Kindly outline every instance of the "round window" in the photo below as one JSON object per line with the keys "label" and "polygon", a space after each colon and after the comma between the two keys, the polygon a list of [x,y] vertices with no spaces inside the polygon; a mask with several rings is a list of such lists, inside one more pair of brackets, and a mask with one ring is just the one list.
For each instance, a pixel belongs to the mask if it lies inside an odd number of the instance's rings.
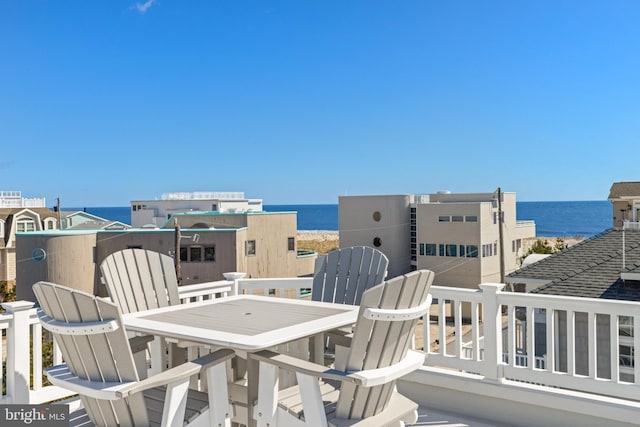
{"label": "round window", "polygon": [[40,248],[34,248],[32,252],[32,260],[36,262],[41,262],[46,259],[46,253],[44,249]]}
{"label": "round window", "polygon": [[373,218],[376,222],[380,221],[381,217],[381,213],[379,211],[375,211],[373,214]]}
{"label": "round window", "polygon": [[380,237],[375,237],[373,240],[373,244],[375,247],[379,247],[381,246],[382,242]]}

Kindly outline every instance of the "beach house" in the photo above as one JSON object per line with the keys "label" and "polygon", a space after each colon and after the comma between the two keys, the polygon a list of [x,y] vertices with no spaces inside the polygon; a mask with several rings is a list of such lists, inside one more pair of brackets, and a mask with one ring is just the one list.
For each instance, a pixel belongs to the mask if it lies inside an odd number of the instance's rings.
{"label": "beach house", "polygon": [[[612,202],[612,228],[565,250],[544,258],[508,275],[505,282],[535,294],[582,298],[593,298],[611,300],[640,302],[640,215],[640,182],[617,182],[612,185],[608,199]],[[598,376],[608,378],[615,374],[609,355],[608,346],[615,345],[619,347],[619,365],[614,367],[624,381],[632,381],[634,376],[635,354],[634,337],[637,333],[632,317],[623,315],[597,316],[595,331],[598,341],[595,351],[598,359],[597,370]],[[589,353],[586,346],[589,325],[588,312],[576,313],[572,326],[577,332],[575,345],[582,350],[576,355],[575,364],[577,372],[585,374],[589,365]],[[535,319],[537,332],[544,333],[547,318],[539,313],[534,313],[531,318]],[[562,330],[570,320],[562,312],[558,312],[553,324]],[[560,360],[566,361],[564,344],[556,347]],[[541,355],[546,353],[547,349],[537,346],[536,353]],[[539,338],[538,343],[545,342]]]}
{"label": "beach house", "polygon": [[501,282],[502,277],[518,268],[518,259],[522,254],[523,239],[535,237],[535,222],[516,220],[516,193],[491,192],[487,193],[452,193],[445,191],[426,195],[396,195],[340,196],[339,201],[339,238],[341,247],[360,245],[374,246],[386,254],[389,260],[389,276],[395,276],[416,269],[429,269],[436,273],[434,284],[470,288],[477,288],[478,283],[491,282]]}
{"label": "beach house", "polygon": [[262,199],[247,199],[243,192],[173,192],[162,194],[159,200],[131,200],[131,222],[133,227],[154,226],[163,226],[172,214],[191,212],[214,212],[227,213],[257,211],[262,211]]}
{"label": "beach house", "polygon": [[58,218],[54,212],[45,207],[45,198],[24,198],[20,191],[0,191],[0,281],[4,281],[11,285],[15,284],[16,276],[16,234],[22,232],[58,229]]}
{"label": "beach house", "polygon": [[[106,295],[99,273],[99,266],[106,256],[120,249],[141,248],[180,257],[183,285],[221,280],[225,272],[242,271],[249,277],[296,277],[312,274],[316,253],[297,254],[297,216],[295,212],[244,211],[240,212],[201,212],[175,213],[159,228],[96,227],[86,223],[77,228],[62,230],[43,230],[31,233],[20,233],[17,237],[17,257],[23,261],[17,265],[17,294],[19,299],[32,299],[31,284],[42,280],[60,283],[98,295]],[[179,246],[175,246],[177,232],[179,232]]]}

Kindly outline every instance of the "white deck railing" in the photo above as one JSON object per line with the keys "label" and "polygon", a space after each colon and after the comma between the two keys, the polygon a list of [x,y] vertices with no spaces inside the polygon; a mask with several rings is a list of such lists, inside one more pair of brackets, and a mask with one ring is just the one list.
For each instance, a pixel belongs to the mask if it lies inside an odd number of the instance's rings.
{"label": "white deck railing", "polygon": [[[633,348],[640,349],[640,303],[611,300],[503,292],[501,284],[481,284],[479,290],[435,286],[431,288],[432,297],[438,300],[437,329],[439,343],[448,343],[428,353],[426,366],[443,367],[479,374],[490,380],[510,380],[551,386],[627,399],[640,400],[640,364],[635,364],[631,375],[621,381],[619,317],[630,317],[636,334],[628,339]],[[424,343],[432,343],[431,328],[424,327]],[[516,320],[516,315],[527,320],[524,335]],[[524,336],[526,341],[520,347],[515,344]],[[540,349],[544,349],[544,354],[536,354],[536,348]],[[537,363],[527,363],[532,356]],[[447,333],[452,328],[455,333]]]}
{"label": "white deck railing", "polygon": [[[3,363],[0,367],[0,390],[7,389],[0,396],[0,404],[40,404],[67,397],[71,395],[70,391],[51,385],[43,386],[43,369],[62,362],[57,346],[53,342],[53,361],[48,365],[44,367],[43,340],[42,331],[33,302],[18,301],[1,304],[6,313],[0,313],[0,333],[3,338],[0,342],[0,351]],[[234,281],[222,281],[182,286],[179,289],[180,300],[184,303],[225,296],[231,294],[234,290]]]}
{"label": "white deck railing", "polygon": [[[544,385],[640,401],[640,364],[634,365],[631,383],[620,380],[619,351],[619,316],[631,316],[635,336],[630,338],[635,349],[640,348],[640,303],[503,292],[500,284],[482,284],[478,290],[433,286],[430,294],[438,301],[432,309],[431,321],[421,329],[428,354],[425,366],[446,368],[480,375],[493,384],[508,380]],[[0,403],[43,403],[69,395],[65,390],[42,384],[43,363],[42,334],[33,303],[19,301],[1,304],[6,312],[0,315],[0,329],[6,338],[6,347],[0,342],[7,368],[2,373],[6,378],[6,392],[0,398]],[[282,279],[237,279],[180,287],[180,296],[185,302],[219,297],[235,293],[262,293],[268,295],[297,297],[306,295],[305,290],[311,287],[312,278]],[[597,374],[603,370],[597,363],[607,359],[604,377]],[[436,338],[441,344],[434,351],[428,348]],[[611,319],[605,331],[598,320]],[[59,352],[54,351],[54,364],[60,362]],[[545,354],[535,354],[535,348],[546,348]],[[533,355],[537,363],[527,363]],[[518,327],[525,324],[526,334]],[[536,319],[538,324],[538,336],[535,332]],[[576,317],[587,321],[576,323]],[[519,322],[523,318],[535,321]]]}

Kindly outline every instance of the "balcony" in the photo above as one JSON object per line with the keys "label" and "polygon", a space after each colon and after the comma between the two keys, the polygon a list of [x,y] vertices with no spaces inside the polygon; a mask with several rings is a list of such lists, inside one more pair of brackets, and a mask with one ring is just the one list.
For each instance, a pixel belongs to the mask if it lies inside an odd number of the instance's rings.
{"label": "balcony", "polygon": [[[422,324],[416,333],[416,347],[428,353],[425,365],[399,382],[397,388],[422,406],[418,425],[525,426],[571,425],[592,426],[636,426],[640,407],[640,368],[620,352],[622,340],[634,349],[640,346],[640,325],[640,303],[503,292],[501,284],[480,284],[478,290],[433,286],[431,292],[434,300],[429,321]],[[0,404],[38,404],[68,397],[69,391],[43,384],[42,373],[47,364],[43,360],[42,331],[32,302],[19,301],[1,304],[7,312],[0,314],[0,328],[5,338],[0,344],[6,368],[1,374],[7,390],[0,397]],[[228,295],[237,292],[292,297],[301,297],[301,290],[311,287],[311,279],[238,279],[181,287],[181,298],[185,303]],[[53,365],[61,362],[57,348],[53,344]]]}

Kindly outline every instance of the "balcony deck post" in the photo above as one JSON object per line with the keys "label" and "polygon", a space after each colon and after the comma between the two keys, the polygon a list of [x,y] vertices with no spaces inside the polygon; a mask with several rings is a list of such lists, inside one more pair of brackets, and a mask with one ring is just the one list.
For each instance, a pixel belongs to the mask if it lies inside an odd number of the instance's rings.
{"label": "balcony deck post", "polygon": [[22,301],[1,303],[7,313],[13,316],[12,323],[12,327],[7,329],[7,362],[6,366],[7,378],[7,394],[10,398],[13,404],[28,404],[30,392],[30,335],[29,310],[34,306],[34,302]]}
{"label": "balcony deck post", "polygon": [[486,379],[498,381],[502,379],[503,366],[502,359],[502,320],[501,306],[498,302],[498,295],[504,287],[504,284],[494,283],[486,283],[478,285],[484,294],[482,300],[484,315],[484,358],[483,362],[485,367],[484,374]]}

